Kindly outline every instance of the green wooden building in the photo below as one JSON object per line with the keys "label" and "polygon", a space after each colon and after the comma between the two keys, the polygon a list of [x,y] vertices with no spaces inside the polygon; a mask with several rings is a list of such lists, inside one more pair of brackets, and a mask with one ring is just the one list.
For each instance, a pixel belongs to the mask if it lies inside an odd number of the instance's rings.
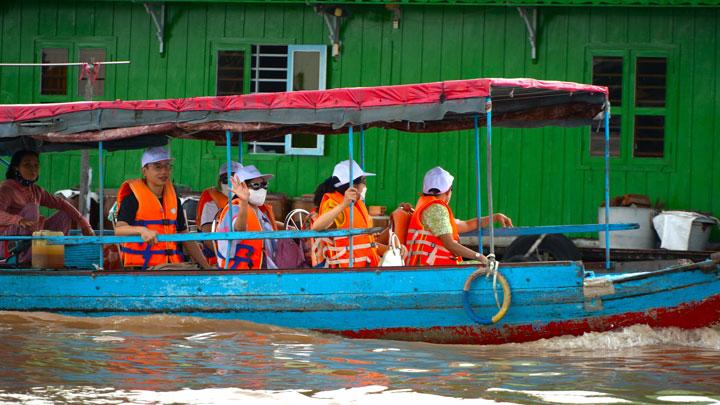
{"label": "green wooden building", "polygon": [[[607,0],[501,1],[485,0],[309,1],[172,1],[145,3],[141,1],[5,0],[0,5],[0,62],[130,61],[127,65],[104,66],[96,77],[73,67],[0,67],[0,103],[34,103],[92,99],[146,99],[304,89],[386,85],[481,77],[527,77],[610,85],[613,106],[611,194],[643,193],[671,208],[720,214],[720,83],[720,4],[715,0]],[[529,225],[595,222],[603,193],[602,130],[548,128],[536,130],[497,129],[494,140],[495,207],[513,217],[516,224]],[[453,204],[460,218],[474,214],[473,138],[469,132],[419,135],[373,130],[367,132],[366,169],[381,174],[369,180],[368,203],[392,206],[401,201],[416,201],[424,171],[439,164],[457,175]],[[243,144],[245,161],[277,176],[270,190],[293,196],[309,193],[330,173],[335,162],[347,158],[347,137],[294,134],[261,144]],[[213,184],[225,148],[200,141],[174,141],[175,182],[197,190]],[[43,155],[41,184],[51,190],[78,185],[80,153]],[[106,187],[118,187],[124,179],[138,175],[140,150],[108,153]]]}

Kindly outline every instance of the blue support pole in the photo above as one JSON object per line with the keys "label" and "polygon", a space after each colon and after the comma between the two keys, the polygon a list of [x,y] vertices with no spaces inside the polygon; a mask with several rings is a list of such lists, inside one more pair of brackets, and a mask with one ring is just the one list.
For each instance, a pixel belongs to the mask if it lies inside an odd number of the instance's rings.
{"label": "blue support pole", "polygon": [[609,225],[610,221],[609,216],[610,189],[609,182],[610,133],[609,126],[610,113],[609,108],[609,104],[607,104],[604,115],[604,123],[605,145],[604,151],[605,167],[605,248],[606,246],[605,253],[606,256],[605,265],[606,270],[611,268],[610,255],[610,240]]}
{"label": "blue support pole", "polygon": [[243,135],[240,131],[240,133],[238,133],[238,163],[243,164]]}
{"label": "blue support pole", "polygon": [[481,174],[480,151],[479,119],[477,115],[474,118],[475,146],[476,172],[476,210],[478,222],[478,227],[477,231],[478,235],[478,250],[482,255],[483,251],[482,235],[481,212]]}
{"label": "blue support pole", "polygon": [[[99,220],[99,234],[104,237],[104,166],[103,143],[101,140],[98,144],[98,167],[99,175],[98,179],[99,199],[99,214],[98,212]],[[102,268],[104,264],[104,256],[103,245],[99,245],[99,268]]]}
{"label": "blue support pole", "polygon": [[[353,127],[350,125],[348,135],[349,161],[349,187],[353,187],[353,182],[354,178],[353,167]],[[353,268],[354,260],[353,253],[353,237],[349,237],[349,268]],[[350,208],[349,221],[349,229],[352,230],[353,228],[354,214],[354,202],[351,202]]]}
{"label": "blue support pole", "polygon": [[360,130],[360,163],[359,161],[360,166],[364,171],[365,169],[365,142],[364,129],[361,125]]}
{"label": "blue support pole", "polygon": [[[232,171],[231,170],[231,139],[232,133],[228,130],[226,130],[226,157],[228,172]],[[232,225],[233,210],[232,197],[232,192],[231,190],[228,195],[228,202],[229,206],[228,210],[228,214],[225,219],[228,223],[227,228],[234,232],[234,229],[231,229]],[[227,269],[229,266],[229,262],[231,258],[231,252],[232,240],[227,240],[227,248],[225,258],[224,268]],[[229,175],[227,177],[228,187],[232,190],[231,177],[233,176]]]}
{"label": "blue support pole", "polygon": [[489,230],[489,253],[495,255],[494,242],[493,200],[492,185],[492,102],[491,97],[486,97],[486,132],[487,136],[486,145],[486,170],[487,182],[486,186],[488,197],[488,212],[489,222],[488,226]]}

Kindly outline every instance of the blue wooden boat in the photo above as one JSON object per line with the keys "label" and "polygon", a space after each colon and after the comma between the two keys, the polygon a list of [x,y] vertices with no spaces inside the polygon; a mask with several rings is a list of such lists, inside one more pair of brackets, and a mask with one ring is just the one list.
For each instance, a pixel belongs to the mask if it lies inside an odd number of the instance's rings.
{"label": "blue wooden boat", "polygon": [[[608,252],[605,263],[591,268],[577,261],[506,263],[484,267],[465,265],[425,268],[414,267],[331,269],[288,269],[268,271],[187,270],[108,271],[96,267],[103,261],[100,245],[140,240],[139,237],[98,236],[94,237],[69,236],[61,237],[5,237],[1,240],[43,239],[66,246],[67,254],[85,258],[64,269],[32,269],[7,266],[0,268],[0,311],[42,311],[84,316],[139,315],[159,313],[241,320],[331,333],[354,338],[370,338],[468,344],[495,344],[611,330],[635,324],[663,327],[699,328],[720,322],[720,255],[699,262],[623,265],[623,271],[615,271]],[[247,141],[300,128],[323,133],[349,132],[349,155],[352,160],[353,129],[373,127],[397,128],[413,133],[475,128],[478,183],[479,179],[479,123],[485,123],[489,147],[492,125],[519,127],[587,125],[605,119],[606,145],[609,141],[607,88],[570,83],[544,82],[525,79],[480,79],[415,85],[193,99],[126,102],[94,102],[33,106],[0,106],[0,150],[30,144],[43,151],[97,146],[101,156],[104,147],[119,148],[139,147],[164,141],[166,135],[210,139],[230,145],[242,134]],[[601,224],[488,230],[493,254],[493,236],[601,231],[632,229],[633,224]],[[268,232],[232,233],[163,235],[161,241],[268,238]],[[271,233],[273,238],[295,238],[360,234],[365,230],[338,230],[318,232],[303,230]]]}

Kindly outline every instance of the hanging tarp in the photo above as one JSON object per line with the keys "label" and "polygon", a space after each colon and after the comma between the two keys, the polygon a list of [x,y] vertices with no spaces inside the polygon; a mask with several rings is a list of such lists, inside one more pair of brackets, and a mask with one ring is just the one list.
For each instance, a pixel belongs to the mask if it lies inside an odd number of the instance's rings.
{"label": "hanging tarp", "polygon": [[140,147],[165,142],[166,136],[225,142],[224,131],[242,132],[246,141],[261,140],[288,133],[343,133],[351,126],[390,128],[408,132],[439,132],[472,128],[475,116],[485,117],[486,97],[492,97],[493,125],[503,127],[573,126],[590,124],[604,108],[608,88],[574,83],[523,79],[472,79],[419,84],[274,93],[258,93],[246,95],[157,100],[84,102],[24,105],[0,105],[0,149],[9,150],[23,145],[46,151],[90,147],[98,141],[107,142],[108,149]]}

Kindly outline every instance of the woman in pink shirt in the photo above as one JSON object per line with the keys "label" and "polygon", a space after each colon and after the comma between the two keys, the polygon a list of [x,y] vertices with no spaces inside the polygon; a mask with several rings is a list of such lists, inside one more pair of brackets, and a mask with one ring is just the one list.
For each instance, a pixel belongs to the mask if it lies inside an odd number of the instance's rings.
{"label": "woman in pink shirt", "polygon": [[[45,230],[60,231],[67,234],[73,222],[77,224],[85,235],[94,235],[92,228],[86,219],[66,200],[54,196],[35,184],[39,177],[40,168],[38,154],[32,151],[23,150],[15,153],[12,158],[6,173],[6,180],[0,184],[0,235],[29,235],[38,230]],[[46,219],[40,215],[40,206],[58,210],[55,214]],[[29,249],[19,257],[19,262],[28,262],[31,256]],[[0,249],[0,254],[4,252]]]}

